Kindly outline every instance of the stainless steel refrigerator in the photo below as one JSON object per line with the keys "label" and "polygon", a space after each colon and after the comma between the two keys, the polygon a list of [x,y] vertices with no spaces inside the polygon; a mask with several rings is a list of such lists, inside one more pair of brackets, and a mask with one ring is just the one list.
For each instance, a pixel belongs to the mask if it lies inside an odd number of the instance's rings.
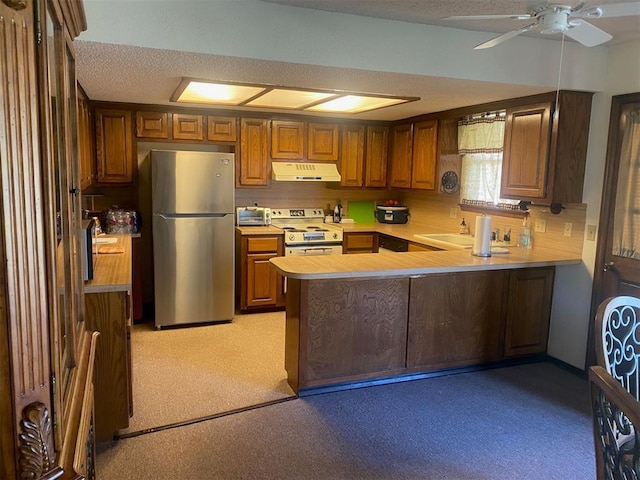
{"label": "stainless steel refrigerator", "polygon": [[154,269],[155,328],[173,325],[212,322],[231,321],[234,315],[234,155],[229,153],[152,150],[150,154],[152,194],[152,222]]}

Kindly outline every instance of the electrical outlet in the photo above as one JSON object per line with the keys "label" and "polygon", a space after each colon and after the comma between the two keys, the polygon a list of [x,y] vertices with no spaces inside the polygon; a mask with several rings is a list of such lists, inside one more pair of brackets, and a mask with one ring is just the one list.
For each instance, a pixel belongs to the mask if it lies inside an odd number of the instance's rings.
{"label": "electrical outlet", "polygon": [[596,225],[587,225],[587,232],[586,239],[589,241],[595,241],[596,237],[596,233],[597,229]]}
{"label": "electrical outlet", "polygon": [[572,223],[568,222],[565,222],[564,225],[564,236],[569,237],[571,237],[572,233]]}
{"label": "electrical outlet", "polygon": [[457,208],[450,208],[450,218],[457,218],[457,214],[458,210]]}
{"label": "electrical outlet", "polygon": [[546,232],[546,219],[537,219],[536,218],[535,223],[534,231],[542,233]]}

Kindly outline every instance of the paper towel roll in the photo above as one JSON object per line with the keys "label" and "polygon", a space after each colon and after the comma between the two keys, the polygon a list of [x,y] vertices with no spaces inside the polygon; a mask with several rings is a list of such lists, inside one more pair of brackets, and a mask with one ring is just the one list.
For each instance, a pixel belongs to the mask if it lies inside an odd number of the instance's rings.
{"label": "paper towel roll", "polygon": [[472,255],[486,257],[491,256],[491,217],[485,216],[477,216],[476,220],[474,244],[472,250]]}

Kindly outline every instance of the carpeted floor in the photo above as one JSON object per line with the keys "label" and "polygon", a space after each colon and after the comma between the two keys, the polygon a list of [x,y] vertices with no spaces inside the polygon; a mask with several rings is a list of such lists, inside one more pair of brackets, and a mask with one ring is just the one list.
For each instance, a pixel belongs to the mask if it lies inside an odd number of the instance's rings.
{"label": "carpeted floor", "polygon": [[291,396],[295,394],[286,382],[286,372],[284,368],[284,311],[254,315],[237,315],[232,323],[155,330],[152,322],[134,325],[131,337],[134,414],[131,418],[129,428],[119,432],[124,434],[184,421]]}
{"label": "carpeted floor", "polygon": [[121,440],[105,446],[97,458],[97,476],[98,480],[251,479],[346,479],[581,480],[596,478],[587,381],[576,374],[551,362],[544,362],[311,396],[190,425]]}

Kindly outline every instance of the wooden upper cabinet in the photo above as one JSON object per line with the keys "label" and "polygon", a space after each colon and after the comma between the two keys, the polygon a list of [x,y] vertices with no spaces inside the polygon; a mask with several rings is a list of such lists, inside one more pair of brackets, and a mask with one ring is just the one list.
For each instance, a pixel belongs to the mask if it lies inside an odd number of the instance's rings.
{"label": "wooden upper cabinet", "polygon": [[136,114],[136,134],[137,138],[168,139],[169,135],[168,114],[164,112],[138,111]]}
{"label": "wooden upper cabinet", "polygon": [[389,186],[399,188],[411,188],[412,156],[412,124],[405,124],[393,127],[391,134],[391,172]]}
{"label": "wooden upper cabinet", "polygon": [[342,127],[342,137],[340,162],[341,186],[358,187],[363,187],[364,148],[365,138],[365,127],[361,125],[346,125]]}
{"label": "wooden upper cabinet", "polygon": [[95,172],[94,165],[93,144],[94,146],[91,124],[91,114],[88,101],[79,88],[78,93],[78,138],[79,158],[80,180],[80,189],[84,190],[93,184]]}
{"label": "wooden upper cabinet", "polygon": [[230,142],[235,142],[237,139],[237,119],[233,117],[207,116],[207,140],[211,141]]}
{"label": "wooden upper cabinet", "polygon": [[274,159],[304,159],[304,122],[273,120],[271,124],[272,141],[271,146],[271,157]]}
{"label": "wooden upper cabinet", "polygon": [[97,171],[97,183],[106,184],[132,183],[136,164],[134,161],[132,113],[126,110],[96,109],[95,114],[96,155]]}
{"label": "wooden upper cabinet", "polygon": [[173,128],[173,138],[180,140],[204,140],[204,135],[203,116],[200,115],[177,113],[172,114]]}
{"label": "wooden upper cabinet", "polygon": [[589,92],[560,91],[554,117],[555,95],[549,97],[540,103],[517,108],[508,108],[506,120],[501,196],[505,198],[528,199],[542,203],[581,203],[582,199],[592,101],[593,94]]}
{"label": "wooden upper cabinet", "polygon": [[239,185],[252,186],[267,185],[268,181],[268,160],[267,137],[267,120],[242,118],[241,122],[240,143],[240,156],[238,180]]}
{"label": "wooden upper cabinet", "polygon": [[506,109],[506,115],[504,149],[501,186],[501,196],[505,198],[523,198],[544,199],[547,194],[547,175],[548,157],[551,134],[551,113],[552,105],[549,101],[540,104]]}
{"label": "wooden upper cabinet", "polygon": [[308,123],[308,151],[307,156],[308,160],[331,161],[338,160],[339,132],[337,124],[323,123]]}
{"label": "wooden upper cabinet", "polygon": [[387,183],[387,162],[388,140],[388,128],[384,126],[368,126],[366,134],[365,179],[364,187],[386,187]]}
{"label": "wooden upper cabinet", "polygon": [[438,124],[437,120],[431,120],[414,124],[413,131],[412,173],[411,176],[411,188],[416,189],[426,189],[431,190],[435,189],[436,181],[437,147],[437,128]]}

